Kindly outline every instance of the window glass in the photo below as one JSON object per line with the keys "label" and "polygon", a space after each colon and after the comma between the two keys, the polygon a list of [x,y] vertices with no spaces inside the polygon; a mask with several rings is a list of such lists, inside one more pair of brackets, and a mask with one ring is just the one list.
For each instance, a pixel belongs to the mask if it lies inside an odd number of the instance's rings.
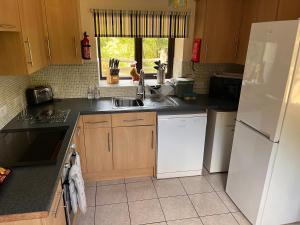
{"label": "window glass", "polygon": [[153,68],[154,66],[154,61],[162,60],[160,61],[167,64],[168,58],[168,38],[143,38],[143,57],[142,61],[144,71],[148,74],[155,74],[158,72]]}
{"label": "window glass", "polygon": [[120,74],[119,72],[120,77],[129,77],[130,75],[130,64],[135,61],[135,45],[134,38],[128,38],[108,37],[101,37],[100,39],[101,63],[101,67],[102,77],[106,77],[108,72],[109,64],[109,60],[110,58],[114,58],[120,60],[119,68],[120,70]]}

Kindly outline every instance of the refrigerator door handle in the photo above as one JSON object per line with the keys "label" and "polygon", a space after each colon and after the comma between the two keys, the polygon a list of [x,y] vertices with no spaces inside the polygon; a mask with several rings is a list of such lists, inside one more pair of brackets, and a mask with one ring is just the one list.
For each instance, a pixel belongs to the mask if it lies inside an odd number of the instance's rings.
{"label": "refrigerator door handle", "polygon": [[268,133],[257,130],[251,126],[246,123],[242,121],[238,121],[241,123],[254,131],[260,134],[269,140],[273,142],[270,137],[270,133],[269,135]]}

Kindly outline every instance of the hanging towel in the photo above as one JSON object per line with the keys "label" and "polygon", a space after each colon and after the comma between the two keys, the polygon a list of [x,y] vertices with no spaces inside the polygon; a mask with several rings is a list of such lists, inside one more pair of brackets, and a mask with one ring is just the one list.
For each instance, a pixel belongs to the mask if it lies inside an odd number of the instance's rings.
{"label": "hanging towel", "polygon": [[72,210],[76,215],[77,211],[78,206],[80,210],[84,215],[86,213],[87,207],[85,191],[84,185],[84,181],[82,175],[80,163],[80,157],[78,153],[76,153],[74,162],[69,172],[69,178],[68,176],[69,182],[69,189],[71,202]]}

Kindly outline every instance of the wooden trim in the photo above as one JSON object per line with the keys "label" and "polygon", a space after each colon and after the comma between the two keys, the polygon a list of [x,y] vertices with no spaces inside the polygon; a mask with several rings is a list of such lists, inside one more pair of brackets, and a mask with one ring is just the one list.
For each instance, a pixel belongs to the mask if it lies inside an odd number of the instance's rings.
{"label": "wooden trim", "polygon": [[16,214],[6,215],[0,216],[0,223],[11,222],[23,220],[30,220],[46,218],[48,217],[49,213],[48,211],[39,211],[41,212],[36,212],[26,213]]}
{"label": "wooden trim", "polygon": [[117,170],[107,171],[100,173],[88,173],[84,174],[84,178],[88,181],[98,181],[105,180],[120,179],[124,178],[141,177],[149,176],[153,177],[154,175],[154,171],[155,171],[154,167],[149,167],[151,168],[134,169],[126,170]]}

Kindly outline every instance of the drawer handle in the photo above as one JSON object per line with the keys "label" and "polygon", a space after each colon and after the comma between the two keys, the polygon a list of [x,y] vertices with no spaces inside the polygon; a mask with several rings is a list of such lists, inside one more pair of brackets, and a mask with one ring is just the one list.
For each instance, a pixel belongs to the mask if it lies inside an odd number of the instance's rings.
{"label": "drawer handle", "polygon": [[108,133],[108,151],[110,152],[111,151],[110,146],[110,133]]}
{"label": "drawer handle", "polygon": [[130,119],[132,120],[126,119],[128,120],[123,120],[123,122],[130,122],[143,121],[145,119]]}
{"label": "drawer handle", "polygon": [[154,149],[154,131],[152,129],[152,135],[151,144],[151,148]]}
{"label": "drawer handle", "polygon": [[84,122],[87,124],[101,124],[108,123],[108,121],[101,121],[97,122]]}

